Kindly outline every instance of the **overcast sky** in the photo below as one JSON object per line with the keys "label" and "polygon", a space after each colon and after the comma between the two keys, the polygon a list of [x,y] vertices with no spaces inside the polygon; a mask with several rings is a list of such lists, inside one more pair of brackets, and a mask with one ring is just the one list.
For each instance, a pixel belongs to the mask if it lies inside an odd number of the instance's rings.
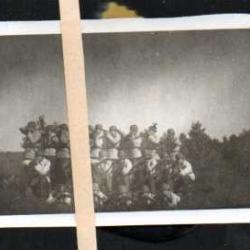
{"label": "overcast sky", "polygon": [[44,114],[48,123],[56,121],[59,122],[66,122],[65,96],[63,66],[61,44],[59,37],[55,36],[30,36],[24,37],[17,36],[15,37],[0,37],[0,150],[16,151],[21,149],[20,145],[23,137],[19,131],[20,127],[26,125],[28,121],[37,119],[39,115]]}
{"label": "overcast sky", "polygon": [[222,136],[240,132],[244,129],[250,129],[250,30],[240,31],[204,31],[149,34],[138,33],[108,34],[94,34],[85,36],[85,60],[90,124],[102,123],[107,127],[114,124],[126,132],[130,124],[137,124],[143,129],[157,121],[160,132],[171,127],[175,128],[177,132],[187,132],[193,121],[201,121],[211,136],[221,138]]}

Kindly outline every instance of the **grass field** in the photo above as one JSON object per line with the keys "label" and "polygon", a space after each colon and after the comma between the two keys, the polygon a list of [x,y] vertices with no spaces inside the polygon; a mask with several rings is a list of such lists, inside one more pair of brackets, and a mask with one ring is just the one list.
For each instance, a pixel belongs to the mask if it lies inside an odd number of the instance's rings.
{"label": "grass field", "polygon": [[20,176],[21,165],[23,158],[22,152],[0,152],[0,201],[0,215],[25,214],[37,214],[60,213],[69,213],[73,211],[72,207],[61,204],[48,204],[45,202],[38,199],[33,195],[31,190],[27,187],[25,194],[23,194],[13,182],[15,178]]}

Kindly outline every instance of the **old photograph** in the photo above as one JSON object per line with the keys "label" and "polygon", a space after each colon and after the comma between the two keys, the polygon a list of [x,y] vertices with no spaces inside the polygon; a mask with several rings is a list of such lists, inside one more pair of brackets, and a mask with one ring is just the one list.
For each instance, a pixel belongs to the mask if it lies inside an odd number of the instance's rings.
{"label": "old photograph", "polygon": [[67,120],[62,49],[60,35],[39,35],[37,36],[20,36],[0,37],[0,172],[0,215],[48,214],[73,212],[73,197],[69,140],[69,132]]}
{"label": "old photograph", "polygon": [[89,119],[89,129],[91,162],[95,208],[97,212],[176,210],[232,208],[250,208],[249,188],[250,168],[250,55],[249,30],[228,30],[214,31],[198,31],[145,33],[86,34],[83,39],[86,65],[86,79]]}

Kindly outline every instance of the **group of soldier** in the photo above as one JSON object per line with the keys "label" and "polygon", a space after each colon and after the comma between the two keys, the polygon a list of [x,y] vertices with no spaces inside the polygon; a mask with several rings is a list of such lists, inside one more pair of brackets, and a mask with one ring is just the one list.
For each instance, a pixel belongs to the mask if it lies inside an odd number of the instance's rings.
{"label": "group of soldier", "polygon": [[[93,180],[93,186],[95,206],[97,211],[114,210],[130,210],[173,209],[190,200],[192,185],[195,180],[195,176],[191,164],[185,159],[184,155],[177,150],[170,152],[161,142],[162,138],[159,137],[156,123],[141,133],[137,125],[131,125],[128,135],[123,134],[116,126],[112,126],[106,131],[100,123],[94,127],[89,126],[91,153],[91,161]],[[174,133],[173,129],[168,132]]]}
{"label": "group of soldier", "polygon": [[18,180],[16,181],[21,195],[25,196],[28,190],[32,192],[32,195],[40,201],[50,204],[57,204],[65,206],[72,206],[72,189],[71,166],[68,125],[64,124],[60,124],[46,125],[44,117],[41,116],[37,121],[29,121],[26,126],[19,129],[23,136],[22,146],[24,150],[23,162],[22,162]]}
{"label": "group of soldier", "polygon": [[[93,188],[95,205],[96,211],[115,210],[129,210],[172,209],[177,207],[181,207],[181,204],[190,200],[192,185],[195,180],[195,175],[191,165],[178,150],[169,152],[168,146],[162,143],[162,138],[159,137],[156,123],[141,133],[137,125],[131,125],[129,131],[126,135],[114,126],[112,126],[106,131],[100,123],[94,127],[89,126],[89,133],[91,153],[91,163],[93,179]],[[17,181],[18,189],[21,195],[25,196],[28,188],[36,198],[48,204],[60,204],[66,206],[72,206],[72,184],[70,150],[69,141],[69,132],[67,124],[59,124],[47,125],[43,117],[39,117],[38,121],[29,121],[25,127],[20,128],[23,138],[22,146],[24,149],[24,156],[19,177]]]}

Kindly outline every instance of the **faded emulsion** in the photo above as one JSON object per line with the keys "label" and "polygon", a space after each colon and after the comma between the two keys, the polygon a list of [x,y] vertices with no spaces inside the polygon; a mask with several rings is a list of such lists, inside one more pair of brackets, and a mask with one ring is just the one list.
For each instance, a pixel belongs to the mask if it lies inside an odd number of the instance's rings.
{"label": "faded emulsion", "polygon": [[60,37],[55,35],[47,36],[16,36],[0,38],[0,112],[0,184],[1,188],[0,193],[0,214],[11,215],[69,213],[73,211],[73,193],[71,171],[71,164],[65,95],[62,52]]}
{"label": "faded emulsion", "polygon": [[84,36],[84,46],[86,66],[86,76],[93,182],[96,211],[128,211],[227,208],[248,208],[250,204],[248,192],[250,172],[249,158],[250,152],[250,84],[250,78],[248,73],[250,69],[249,42],[250,34],[248,30],[228,30],[226,31],[205,31],[142,33],[91,34]]}

